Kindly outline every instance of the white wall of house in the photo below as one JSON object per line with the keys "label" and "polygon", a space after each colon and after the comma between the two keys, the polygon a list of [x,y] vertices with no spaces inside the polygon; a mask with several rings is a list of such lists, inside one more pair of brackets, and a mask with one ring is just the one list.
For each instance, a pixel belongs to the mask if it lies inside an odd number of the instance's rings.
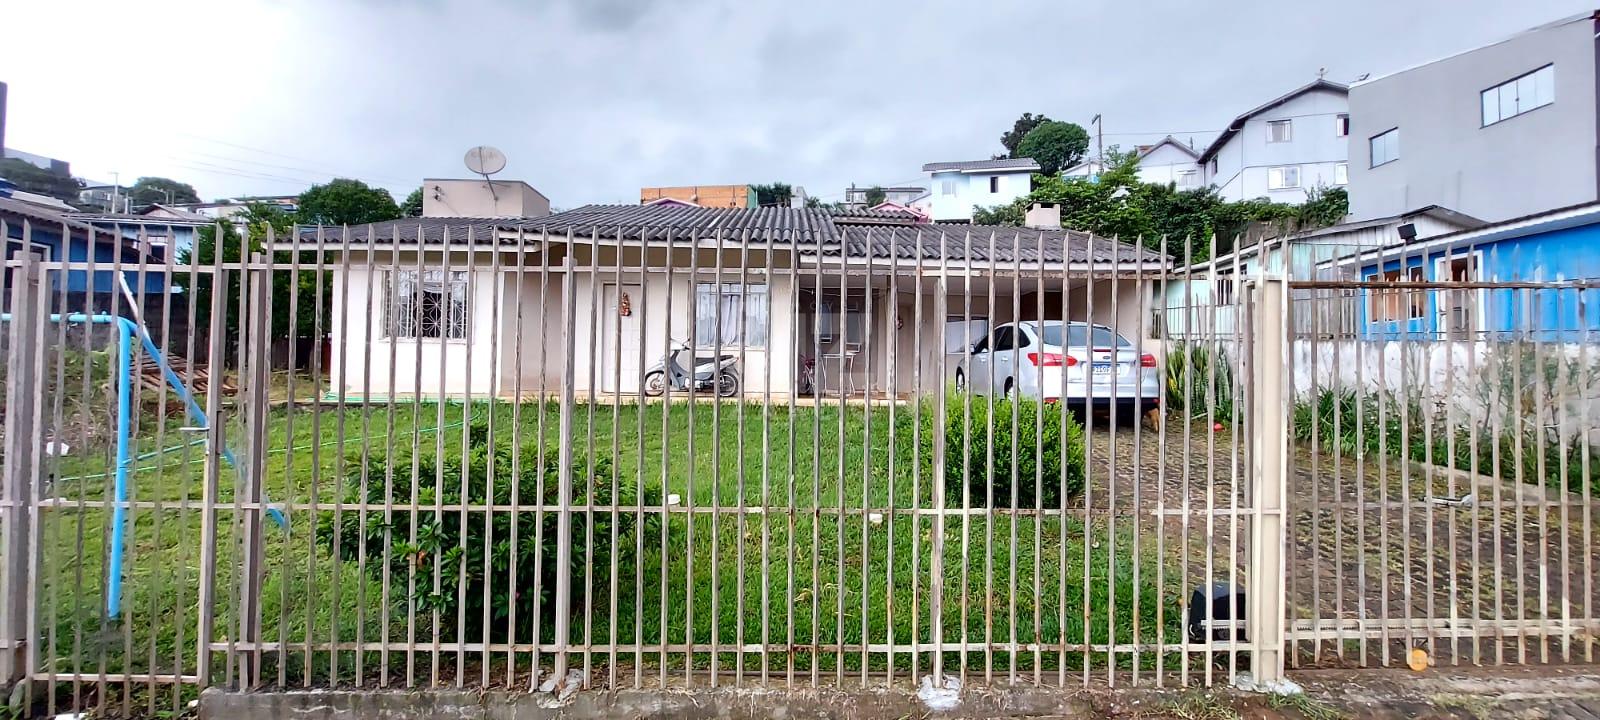
{"label": "white wall of house", "polygon": [[[1319,88],[1304,93],[1282,104],[1247,119],[1243,128],[1218,149],[1206,169],[1206,182],[1218,187],[1223,198],[1232,201],[1263,198],[1278,202],[1301,203],[1306,199],[1306,191],[1315,187],[1341,185],[1341,166],[1347,167],[1348,137],[1337,133],[1337,118],[1350,112],[1345,93]],[[1273,168],[1292,168],[1298,170],[1298,183],[1292,187],[1273,187]],[[1289,121],[1291,139],[1284,142],[1271,142],[1269,124],[1277,121]]]}
{"label": "white wall of house", "polygon": [[943,171],[932,173],[930,206],[933,220],[939,222],[971,220],[973,206],[987,207],[1006,204],[1029,193],[1032,171],[969,171]]}
{"label": "white wall of house", "polygon": [[[499,328],[487,313],[501,295],[501,281],[486,267],[470,270],[466,253],[451,254],[450,265],[468,273],[468,310],[467,337],[456,339],[395,337],[388,328],[390,294],[386,290],[391,272],[416,270],[416,253],[403,252],[391,257],[387,252],[374,257],[374,266],[368,270],[365,253],[352,253],[349,270],[333,271],[330,295],[332,299],[330,368],[332,387],[350,397],[412,394],[458,396],[468,394],[486,396],[495,391],[499,360],[490,350],[490,340]],[[443,256],[431,252],[425,260],[426,267],[441,268]]]}
{"label": "white wall of house", "polygon": [[1194,155],[1164,142],[1139,160],[1138,174],[1140,181],[1159,184],[1173,183],[1180,189],[1192,189],[1204,186],[1204,179],[1202,170]]}

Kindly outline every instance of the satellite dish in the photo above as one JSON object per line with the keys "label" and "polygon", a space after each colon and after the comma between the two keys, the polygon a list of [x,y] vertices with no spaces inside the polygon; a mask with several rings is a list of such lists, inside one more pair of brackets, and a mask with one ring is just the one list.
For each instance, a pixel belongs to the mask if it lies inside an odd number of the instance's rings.
{"label": "satellite dish", "polygon": [[503,170],[506,164],[506,156],[499,149],[489,146],[477,146],[468,150],[464,158],[465,166],[472,172],[486,177]]}

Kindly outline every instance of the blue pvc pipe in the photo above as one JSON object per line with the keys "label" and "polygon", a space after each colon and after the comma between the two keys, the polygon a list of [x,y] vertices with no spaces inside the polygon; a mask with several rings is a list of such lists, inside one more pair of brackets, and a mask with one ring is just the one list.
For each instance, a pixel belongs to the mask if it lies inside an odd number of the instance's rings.
{"label": "blue pvc pipe", "polygon": [[[120,613],[124,552],[124,526],[126,522],[131,423],[132,339],[137,334],[144,349],[156,362],[166,380],[184,402],[190,418],[203,429],[209,429],[211,422],[148,335],[130,319],[103,314],[50,314],[49,321],[116,325],[118,329],[117,383],[118,389],[116,462],[111,542],[108,566],[114,569],[108,574],[106,609],[107,617],[117,617]],[[287,527],[287,518],[277,508],[268,508],[267,513],[280,528]],[[231,467],[238,468],[233,452],[224,445],[222,455]],[[0,314],[0,321],[11,321],[11,313]]]}

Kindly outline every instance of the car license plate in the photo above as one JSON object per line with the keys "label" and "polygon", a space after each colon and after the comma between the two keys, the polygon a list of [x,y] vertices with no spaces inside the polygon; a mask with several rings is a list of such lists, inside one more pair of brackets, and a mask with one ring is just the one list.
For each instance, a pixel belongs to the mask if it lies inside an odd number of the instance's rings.
{"label": "car license plate", "polygon": [[1092,363],[1092,374],[1097,376],[1104,375],[1111,375],[1114,365],[1110,363]]}

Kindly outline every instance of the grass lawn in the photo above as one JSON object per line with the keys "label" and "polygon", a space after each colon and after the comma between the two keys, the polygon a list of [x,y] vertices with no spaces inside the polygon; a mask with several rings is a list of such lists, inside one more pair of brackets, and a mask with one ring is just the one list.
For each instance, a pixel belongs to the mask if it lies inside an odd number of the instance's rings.
{"label": "grass lawn", "polygon": [[[659,644],[718,644],[719,653],[698,651],[686,661],[696,668],[788,669],[846,672],[888,667],[888,655],[839,645],[931,643],[937,624],[945,642],[1044,644],[1179,641],[1180,574],[1168,562],[1165,588],[1154,582],[1161,559],[1147,552],[1135,562],[1126,523],[1021,514],[945,518],[942,556],[935,557],[936,518],[911,511],[935,506],[930,473],[917,473],[914,453],[931,453],[931,437],[914,449],[910,408],[845,408],[771,408],[765,423],[761,404],[578,405],[574,413],[573,446],[612,459],[619,477],[641,479],[647,498],[678,496],[667,510],[623,508],[648,520],[614,544],[577,534],[573,551],[584,561],[595,548],[618,555],[599,572],[572,579],[595,589],[587,606],[575,605],[570,631],[574,643],[641,645],[618,653],[620,666],[663,664]],[[265,678],[290,684],[365,681],[385,671],[397,683],[409,672],[421,683],[465,669],[473,683],[479,668],[504,662],[505,655],[433,653],[433,642],[482,619],[408,610],[407,583],[432,584],[434,567],[423,561],[385,585],[372,568],[383,566],[386,547],[358,547],[358,560],[338,561],[316,535],[319,523],[361,523],[363,513],[336,508],[368,457],[366,483],[386,482],[385,460],[413,445],[459,455],[468,424],[493,422],[493,435],[554,453],[559,419],[556,404],[436,405],[401,401],[396,405],[279,409],[268,415],[266,493],[273,503],[290,503],[287,530],[264,523],[266,572],[260,597],[264,641],[290,643],[287,654],[265,653]],[[121,619],[103,621],[109,509],[71,507],[72,502],[109,498],[109,449],[59,461],[53,493],[65,507],[47,511],[42,529],[41,661],[56,671],[194,672],[201,543],[202,454],[197,446],[137,461],[130,498],[164,506],[132,510]],[[238,637],[242,512],[218,511],[216,638]],[[1080,653],[948,652],[945,667],[1082,667]],[[416,640],[419,653],[411,670],[404,652],[304,650],[312,644]],[[238,475],[224,469],[218,498],[231,502]],[[606,647],[573,661],[603,667],[612,662]],[[140,428],[140,453],[159,448],[155,428]],[[510,577],[492,571],[490,591],[509,592]],[[159,444],[179,447],[184,439],[170,424]],[[682,673],[686,654],[675,648],[664,664]],[[737,645],[768,644],[769,653],[735,653]],[[409,512],[410,497],[394,497],[397,515]],[[242,452],[243,429],[235,427],[229,445]],[[912,659],[901,650],[891,663],[909,669]],[[936,588],[944,600],[936,616],[929,605]],[[538,642],[551,642],[549,626],[538,629]],[[431,517],[437,512],[425,502],[416,512]],[[534,592],[527,577],[515,591]],[[517,657],[524,678],[530,658]]]}

